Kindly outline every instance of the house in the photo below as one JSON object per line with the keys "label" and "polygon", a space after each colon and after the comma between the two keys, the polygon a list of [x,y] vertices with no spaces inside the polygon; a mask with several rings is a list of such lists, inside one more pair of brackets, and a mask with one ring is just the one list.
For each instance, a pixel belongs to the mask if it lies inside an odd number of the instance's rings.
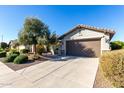
{"label": "house", "polygon": [[59,50],[60,50],[61,55],[75,56],[92,57],[98,57],[103,53],[101,52],[108,51],[110,50],[110,41],[115,33],[115,31],[106,29],[102,29],[97,27],[82,25],[79,25],[75,27],[68,32],[59,37],[59,38],[61,42],[61,46]]}
{"label": "house", "polygon": [[10,50],[11,49],[17,49],[19,51],[25,49],[29,49],[30,51],[30,45],[20,45],[17,39],[13,40],[12,39],[9,43]]}

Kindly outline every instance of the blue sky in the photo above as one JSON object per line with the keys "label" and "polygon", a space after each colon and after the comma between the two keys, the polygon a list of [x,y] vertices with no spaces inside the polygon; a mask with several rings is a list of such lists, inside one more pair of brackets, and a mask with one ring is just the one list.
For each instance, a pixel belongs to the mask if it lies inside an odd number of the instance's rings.
{"label": "blue sky", "polygon": [[90,25],[93,26],[105,28],[108,28],[116,30],[116,33],[112,40],[123,40],[124,42],[124,6],[88,6],[84,5],[80,6],[33,6],[29,5],[31,6],[0,6],[0,42],[1,40],[1,34],[3,34],[3,40],[7,42],[10,40],[15,39],[17,38],[18,34],[18,33],[23,26],[24,21],[26,17],[33,17],[31,16],[37,17],[48,25],[51,31],[55,31],[58,35],[61,35],[74,27],[75,25],[80,24]]}

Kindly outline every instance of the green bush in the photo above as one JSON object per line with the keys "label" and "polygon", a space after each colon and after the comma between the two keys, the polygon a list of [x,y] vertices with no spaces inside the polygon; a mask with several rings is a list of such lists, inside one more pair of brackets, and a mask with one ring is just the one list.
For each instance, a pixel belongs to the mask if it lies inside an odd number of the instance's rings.
{"label": "green bush", "polygon": [[11,54],[15,54],[19,55],[21,53],[18,52],[14,52]]}
{"label": "green bush", "polygon": [[9,53],[10,52],[14,53],[17,52],[19,51],[16,49],[10,49]]}
{"label": "green bush", "polygon": [[120,41],[114,41],[110,43],[111,49],[113,50],[120,49],[124,48],[124,42]]}
{"label": "green bush", "polygon": [[4,60],[4,62],[13,62],[14,60],[18,55],[19,54],[10,54],[12,55],[8,55]]}
{"label": "green bush", "polygon": [[6,52],[0,52],[0,59],[2,57],[6,57]]}
{"label": "green bush", "polygon": [[0,48],[0,52],[3,52],[3,48]]}
{"label": "green bush", "polygon": [[109,52],[107,52],[102,55],[100,65],[102,70],[105,77],[107,77],[107,79],[111,82],[113,86],[118,87],[124,87],[124,51],[122,48],[121,50],[117,50]]}
{"label": "green bush", "polygon": [[8,53],[7,51],[7,56],[14,54],[20,55],[18,54],[21,54],[17,51],[9,51]]}
{"label": "green bush", "polygon": [[15,58],[14,63],[16,64],[20,64],[24,63],[28,61],[28,56],[26,55],[19,55],[19,56]]}
{"label": "green bush", "polygon": [[5,42],[1,42],[0,45],[0,47],[4,49],[8,47],[8,44]]}
{"label": "green bush", "polygon": [[29,53],[29,49],[23,49],[19,51],[22,53]]}

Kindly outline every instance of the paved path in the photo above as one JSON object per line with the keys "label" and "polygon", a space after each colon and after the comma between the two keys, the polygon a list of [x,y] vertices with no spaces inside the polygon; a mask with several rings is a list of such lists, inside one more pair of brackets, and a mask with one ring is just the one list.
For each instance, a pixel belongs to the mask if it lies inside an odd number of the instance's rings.
{"label": "paved path", "polygon": [[[86,87],[89,88],[93,87],[94,79],[95,81],[96,72],[98,67],[98,63],[99,59],[97,58],[76,58],[78,57],[70,59],[69,59],[65,61],[48,61],[38,64],[25,68],[21,70],[17,71],[16,72],[7,67],[2,63],[0,63],[0,71],[4,73],[2,75],[0,72],[0,87],[34,87],[57,88],[78,88],[82,87],[82,88]],[[5,70],[1,69],[3,68],[7,70]]]}

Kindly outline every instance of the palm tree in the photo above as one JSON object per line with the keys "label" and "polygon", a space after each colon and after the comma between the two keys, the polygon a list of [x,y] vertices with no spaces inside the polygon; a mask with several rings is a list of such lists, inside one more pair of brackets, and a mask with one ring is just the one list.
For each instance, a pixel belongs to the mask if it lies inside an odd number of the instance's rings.
{"label": "palm tree", "polygon": [[48,30],[43,37],[38,38],[38,44],[42,45],[43,47],[44,45],[44,49],[48,52],[49,49],[51,53],[53,55],[54,55],[54,51],[53,46],[55,46],[59,43],[58,42],[57,36],[55,32],[52,33]]}

